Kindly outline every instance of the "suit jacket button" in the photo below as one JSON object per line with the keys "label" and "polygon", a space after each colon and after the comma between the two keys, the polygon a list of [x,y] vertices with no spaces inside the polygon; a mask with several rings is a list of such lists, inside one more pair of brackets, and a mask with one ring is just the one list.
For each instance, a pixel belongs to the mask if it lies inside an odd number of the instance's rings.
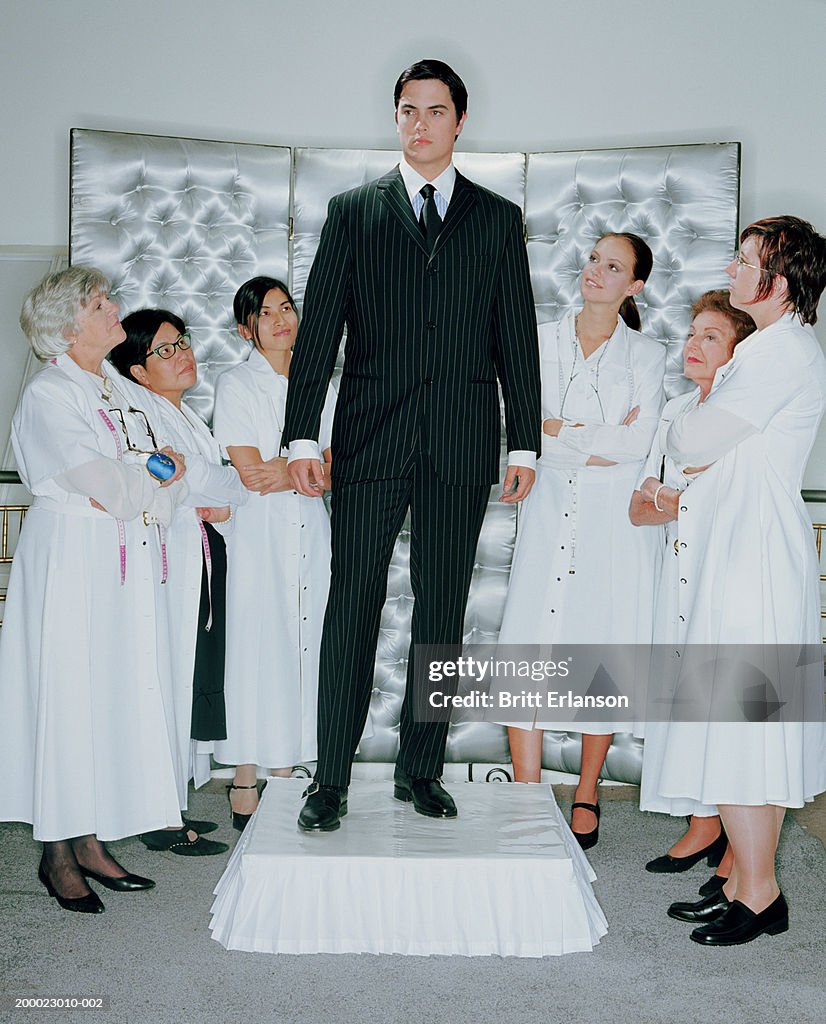
{"label": "suit jacket button", "polygon": [[426,326],[428,330],[435,330],[436,326],[436,322],[432,321],[429,321]]}
{"label": "suit jacket button", "polygon": [[428,386],[432,385],[433,382],[431,378],[427,378],[425,379],[424,379],[423,383]]}

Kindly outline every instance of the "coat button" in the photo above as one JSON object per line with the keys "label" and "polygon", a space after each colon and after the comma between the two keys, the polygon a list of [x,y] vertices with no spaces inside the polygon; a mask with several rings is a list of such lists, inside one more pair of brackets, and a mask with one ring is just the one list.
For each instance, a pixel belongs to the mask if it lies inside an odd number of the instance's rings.
{"label": "coat button", "polygon": [[433,384],[432,378],[425,378],[423,382],[424,385],[429,386]]}
{"label": "coat button", "polygon": [[684,578],[681,578],[680,582],[682,583],[680,584],[686,584],[687,582],[688,581]]}
{"label": "coat button", "polygon": [[430,330],[435,330],[435,329],[437,325],[435,321],[429,321],[427,324],[427,329]]}
{"label": "coat button", "polygon": [[688,511],[688,507],[686,506],[680,506],[680,510],[681,512],[685,512]]}

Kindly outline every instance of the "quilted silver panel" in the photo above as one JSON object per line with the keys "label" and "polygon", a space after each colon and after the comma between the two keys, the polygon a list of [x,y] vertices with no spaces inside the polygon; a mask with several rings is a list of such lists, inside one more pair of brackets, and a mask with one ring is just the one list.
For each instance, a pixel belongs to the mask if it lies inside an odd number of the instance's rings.
{"label": "quilted silver panel", "polygon": [[[287,277],[300,304],[330,196],[379,176],[398,162],[396,152],[295,149],[292,205],[290,201],[290,149],[75,130],[72,160],[72,262],[97,264],[111,276],[124,313],[146,304],[165,304],[181,312],[192,331],[202,373],[197,398],[202,412],[209,414],[216,375],[247,355],[231,321],[231,298],[237,285],[257,272]],[[682,390],[677,363],[691,300],[704,290],[724,283],[723,270],[736,244],[739,161],[738,144],[552,154],[457,154],[457,165],[468,177],[512,199],[525,210],[532,278],[540,323],[555,318],[578,301],[577,275],[594,241],[607,230],[632,230],[647,238],[655,254],[655,269],[639,302],[645,330],[670,346],[669,391]],[[405,527],[395,548],[381,628],[371,709],[373,736],[361,742],[361,759],[386,762],[395,758],[412,604],[408,577],[409,537]],[[515,534],[515,511],[491,500],[480,540],[465,625],[467,641],[492,642],[498,636]],[[492,764],[509,761],[505,729],[486,723],[456,721],[450,731],[447,759]],[[640,741],[618,735],[608,755],[605,775],[617,781],[638,782],[641,760]],[[581,752],[578,736],[551,731],[544,737],[543,766],[576,773]],[[288,262],[290,213],[294,231],[292,259]]]}
{"label": "quilted silver panel", "polygon": [[529,154],[528,162],[526,218],[532,278],[539,323],[556,320],[580,301],[578,278],[591,247],[602,234],[613,231],[632,231],[647,240],[654,254],[654,269],[638,300],[644,332],[668,344],[667,392],[670,397],[686,388],[681,373],[681,350],[688,330],[690,303],[705,290],[726,285],[724,269],[732,258],[737,236],[739,185],[739,143],[564,153]]}
{"label": "quilted silver panel", "polygon": [[154,304],[179,313],[190,329],[201,373],[199,384],[188,396],[204,416],[211,417],[215,377],[248,354],[248,345],[238,336],[232,315],[232,297],[241,282],[261,272],[284,278],[288,273],[291,153],[288,148],[215,142],[75,129],[72,134],[71,177],[71,263],[97,265],[113,281],[113,294],[123,314]]}

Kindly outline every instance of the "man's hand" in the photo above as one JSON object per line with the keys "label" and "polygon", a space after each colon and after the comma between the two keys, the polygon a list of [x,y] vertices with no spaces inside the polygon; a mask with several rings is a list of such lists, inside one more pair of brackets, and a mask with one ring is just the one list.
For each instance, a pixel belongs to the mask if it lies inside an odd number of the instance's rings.
{"label": "man's hand", "polygon": [[324,477],[322,469],[322,463],[316,459],[297,459],[289,463],[287,469],[290,483],[293,489],[303,495],[310,497],[322,497],[324,489]]}
{"label": "man's hand", "polygon": [[536,474],[534,469],[516,465],[510,465],[507,470],[503,487],[503,493],[499,500],[504,503],[514,503],[523,500],[529,493],[534,483]]}
{"label": "man's hand", "polygon": [[160,487],[165,487],[169,486],[184,476],[186,472],[185,456],[181,453],[174,451],[171,447],[167,446],[159,450],[161,453],[166,455],[171,458],[175,466],[175,472],[173,476],[163,481],[160,481]]}

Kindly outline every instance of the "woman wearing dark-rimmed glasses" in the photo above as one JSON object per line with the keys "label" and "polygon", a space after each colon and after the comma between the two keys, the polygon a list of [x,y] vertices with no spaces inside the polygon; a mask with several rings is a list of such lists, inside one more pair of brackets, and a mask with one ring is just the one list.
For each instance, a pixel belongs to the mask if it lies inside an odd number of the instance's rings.
{"label": "woman wearing dark-rimmed glasses", "polygon": [[727,269],[731,305],[750,314],[758,329],[738,345],[731,360],[717,371],[709,395],[682,408],[664,435],[663,452],[682,473],[687,485],[679,489],[644,480],[640,497],[661,509],[659,521],[676,520],[679,573],[677,645],[726,645],[722,653],[752,645],[782,665],[783,650],[793,653],[795,670],[814,660],[813,679],[794,677],[795,690],[781,691],[785,701],[804,697],[811,682],[815,688],[811,705],[744,713],[739,721],[715,713],[700,722],[670,721],[648,787],[663,800],[686,799],[718,807],[733,852],[732,870],[722,890],[696,903],[673,903],[668,915],[697,925],[690,937],[702,945],[735,945],[788,930],[789,912],[775,875],[775,855],[785,809],[802,805],[826,789],[826,729],[824,725],[819,570],[811,523],[800,493],[804,471],[826,404],[826,360],[812,328],[826,280],[826,239],[798,217],[780,216],[755,222],[742,231],[740,252]]}
{"label": "woman wearing dark-rimmed glasses", "polygon": [[[176,512],[167,535],[170,572],[165,594],[166,622],[172,642],[177,753],[177,778],[182,807],[186,808],[188,781],[193,777],[196,787],[208,780],[213,741],[227,739],[224,697],[226,550],[223,535],[233,529],[233,509],[247,501],[247,493],[235,469],[223,466],[221,449],[200,417],[183,400],[184,393],[197,384],[197,365],[184,322],[175,313],[162,309],[141,309],[123,318],[126,339],[111,352],[111,361],[123,375],[153,393],[164,434],[186,455],[188,494]],[[165,848],[166,835],[141,836],[153,848]],[[201,846],[208,852],[212,844],[204,842]]]}
{"label": "woman wearing dark-rimmed glasses", "polygon": [[124,335],[105,275],[91,268],[77,267],[46,277],[25,299],[20,322],[44,368],[25,387],[13,419],[12,440],[19,473],[34,497],[15,552],[0,643],[0,749],[15,769],[0,789],[0,819],[32,822],[34,838],[44,843],[38,878],[64,909],[97,914],[105,908],[87,880],[117,891],[148,889],[155,883],[127,872],[107,851],[104,843],[151,829],[181,826],[166,705],[171,679],[168,650],[158,635],[159,567],[163,561],[163,534],[182,495],[185,459],[167,447],[162,480],[150,472],[149,458],[158,447],[140,387],[120,378],[105,358]]}

